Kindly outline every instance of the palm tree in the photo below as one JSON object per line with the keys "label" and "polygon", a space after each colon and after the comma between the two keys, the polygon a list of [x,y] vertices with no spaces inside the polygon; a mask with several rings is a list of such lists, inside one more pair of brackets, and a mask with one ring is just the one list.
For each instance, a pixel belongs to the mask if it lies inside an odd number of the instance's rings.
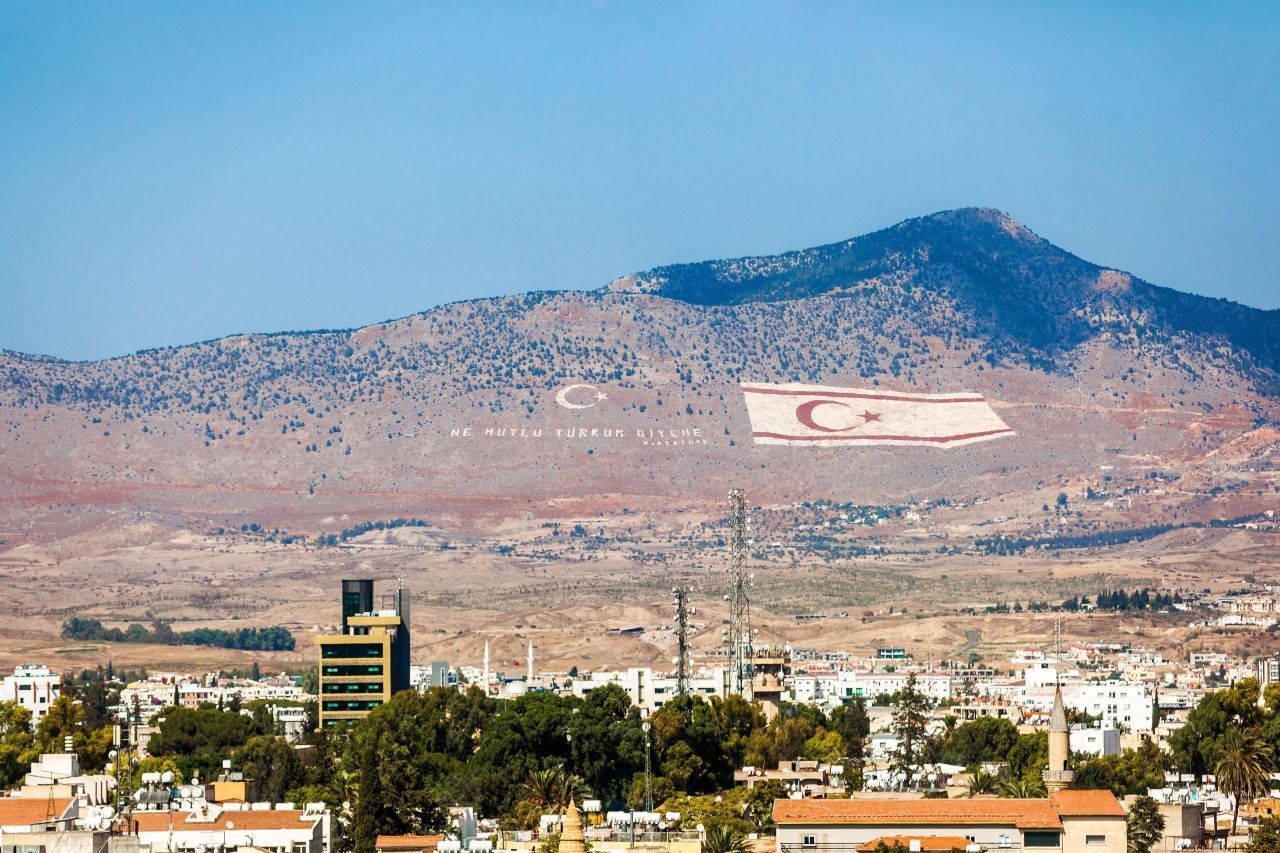
{"label": "palm tree", "polygon": [[1269,769],[1272,753],[1271,747],[1254,731],[1235,730],[1227,733],[1222,743],[1222,753],[1215,767],[1218,790],[1233,796],[1234,804],[1231,833],[1235,834],[1241,802],[1246,798],[1251,801],[1267,793],[1270,785]]}
{"label": "palm tree", "polygon": [[977,767],[972,771],[965,796],[970,798],[980,795],[988,795],[997,793],[1000,787],[998,780],[995,775],[981,767]]}
{"label": "palm tree", "polygon": [[521,798],[516,808],[516,817],[524,827],[535,827],[541,814],[559,813],[565,810],[571,800],[578,801],[590,795],[585,781],[578,775],[566,772],[562,767],[533,770],[521,787]]}
{"label": "palm tree", "polygon": [[726,824],[716,824],[706,830],[702,845],[702,853],[749,853],[752,848],[750,842],[744,834],[736,831]]}
{"label": "palm tree", "polygon": [[1032,798],[1041,798],[1047,795],[1043,782],[1021,778],[1015,778],[1003,782],[999,788],[999,796],[1003,798],[1017,798],[1021,799]]}

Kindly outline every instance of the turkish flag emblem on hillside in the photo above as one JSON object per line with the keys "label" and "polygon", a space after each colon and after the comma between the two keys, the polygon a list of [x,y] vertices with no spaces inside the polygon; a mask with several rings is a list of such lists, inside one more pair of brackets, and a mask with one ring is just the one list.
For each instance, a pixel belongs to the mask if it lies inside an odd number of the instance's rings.
{"label": "turkish flag emblem on hillside", "polygon": [[966,392],[931,394],[822,386],[795,383],[777,384],[741,384],[756,443],[830,447],[835,446],[910,445],[948,448],[1013,435],[1015,431],[1005,424],[980,393]]}

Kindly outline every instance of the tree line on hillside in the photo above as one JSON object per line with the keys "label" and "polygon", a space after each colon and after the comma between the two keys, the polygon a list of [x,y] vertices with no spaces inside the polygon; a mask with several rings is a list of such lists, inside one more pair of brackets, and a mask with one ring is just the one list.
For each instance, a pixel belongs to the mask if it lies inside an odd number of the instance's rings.
{"label": "tree line on hillside", "polygon": [[168,622],[156,621],[150,631],[139,623],[130,624],[125,630],[118,627],[106,628],[98,619],[73,617],[62,624],[61,635],[64,640],[133,643],[153,643],[173,645],[203,645],[229,649],[268,651],[292,651],[295,647],[295,639],[287,629],[277,626],[258,628],[247,627],[234,630],[200,628],[176,633]]}
{"label": "tree line on hillside", "polygon": [[1122,589],[1100,591],[1092,601],[1088,596],[1073,596],[1056,605],[1043,601],[1028,602],[1025,606],[1020,602],[988,605],[985,612],[1077,612],[1091,607],[1095,610],[1110,612],[1143,611],[1157,612],[1174,610],[1175,605],[1184,603],[1186,599],[1178,592],[1171,593],[1147,588],[1142,588],[1128,592]]}

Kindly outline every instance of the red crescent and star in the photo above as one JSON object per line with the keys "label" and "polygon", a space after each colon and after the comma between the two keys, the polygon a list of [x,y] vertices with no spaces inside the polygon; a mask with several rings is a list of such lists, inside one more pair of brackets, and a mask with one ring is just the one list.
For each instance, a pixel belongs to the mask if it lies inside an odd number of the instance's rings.
{"label": "red crescent and star", "polygon": [[841,428],[833,428],[820,425],[814,419],[814,412],[821,406],[828,405],[849,408],[847,404],[834,400],[817,399],[807,401],[796,407],[795,416],[800,423],[809,429],[821,432],[836,433],[850,431],[871,422],[880,421],[882,414],[866,410],[857,417],[863,418],[863,423]]}

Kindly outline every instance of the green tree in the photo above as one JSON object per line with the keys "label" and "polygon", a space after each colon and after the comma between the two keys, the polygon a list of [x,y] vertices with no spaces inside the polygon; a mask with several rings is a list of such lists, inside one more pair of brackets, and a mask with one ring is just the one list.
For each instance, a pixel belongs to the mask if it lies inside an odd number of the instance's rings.
{"label": "green tree", "polygon": [[1000,788],[1000,784],[996,776],[990,772],[979,767],[974,769],[970,774],[970,778],[964,796],[970,798],[981,795],[997,794]]}
{"label": "green tree", "polygon": [[735,830],[727,824],[720,824],[707,829],[702,844],[702,853],[748,853],[752,850],[752,846],[744,833]]}
{"label": "green tree", "polygon": [[1023,779],[1032,784],[1042,781],[1042,775],[1048,764],[1048,735],[1044,730],[1029,734],[1021,735],[1009,752],[1007,758],[1011,779]]}
{"label": "green tree", "polygon": [[[625,801],[627,808],[641,811],[646,809],[647,803],[644,773],[640,772],[634,775],[631,781]],[[653,804],[660,804],[677,795],[677,791],[673,783],[664,776],[656,775],[651,777],[650,784]]]}
{"label": "green tree", "polygon": [[226,758],[236,749],[245,745],[250,738],[261,733],[250,717],[209,707],[191,708],[173,707],[164,711],[158,730],[148,743],[148,750],[153,756],[183,758],[204,755]]}
{"label": "green tree", "polygon": [[352,805],[352,839],[355,853],[372,853],[378,833],[412,835],[441,830],[445,824],[445,814],[437,795],[438,775],[447,770],[429,749],[429,726],[425,725],[425,697],[415,691],[401,691],[353,727],[344,762],[354,782],[355,801]]}
{"label": "green tree", "polygon": [[32,715],[27,709],[14,702],[0,702],[0,789],[6,790],[16,784],[27,771],[30,761],[34,759],[36,752],[35,735],[31,726]]}
{"label": "green tree", "polygon": [[654,746],[659,757],[658,764],[662,774],[671,780],[678,790],[688,793],[704,793],[716,791],[731,784],[733,769],[720,737],[720,727],[711,706],[699,697],[679,696],[667,702],[650,716]]}
{"label": "green tree", "polygon": [[800,754],[802,758],[832,764],[839,762],[843,757],[846,751],[844,742],[839,733],[834,731],[829,731],[824,728],[819,728],[817,732],[803,744]]}
{"label": "green tree", "polygon": [[1074,763],[1077,787],[1085,789],[1109,789],[1119,797],[1138,794],[1164,785],[1164,773],[1170,766],[1170,758],[1149,739],[1144,739],[1138,750],[1126,749],[1119,755],[1080,757]]}
{"label": "green tree", "polygon": [[870,730],[870,723],[866,713],[865,704],[861,697],[855,697],[831,711],[829,720],[830,728],[840,734],[845,746],[844,764],[845,768],[844,780],[848,791],[861,791],[865,784],[865,763],[866,745]]}
{"label": "green tree", "polygon": [[246,777],[256,781],[259,800],[271,802],[283,802],[289,791],[306,783],[307,777],[303,763],[298,756],[296,749],[282,738],[270,735],[262,735],[250,738],[236,756],[236,763]]}
{"label": "green tree", "polygon": [[1170,735],[1169,742],[1175,766],[1182,772],[1201,774],[1210,773],[1217,764],[1223,751],[1223,740],[1230,732],[1253,729],[1261,724],[1261,711],[1258,706],[1258,685],[1255,679],[1244,679],[1233,686],[1207,694],[1188,715],[1186,723]]}
{"label": "green tree", "polygon": [[1155,800],[1145,795],[1138,795],[1133,801],[1126,816],[1127,830],[1127,853],[1149,853],[1163,836],[1165,821]]}
{"label": "green tree", "polygon": [[36,727],[36,746],[39,753],[56,753],[65,751],[66,738],[70,736],[73,750],[79,755],[82,766],[89,770],[96,771],[105,768],[112,745],[112,731],[110,727],[91,728],[85,724],[85,712],[83,707],[66,694],[55,699]]}
{"label": "green tree", "polygon": [[593,689],[569,716],[568,729],[571,739],[569,766],[580,775],[596,797],[609,801],[622,800],[632,776],[644,768],[644,735],[639,710],[631,703],[629,695],[619,685],[607,685]]}
{"label": "green tree", "polygon": [[956,727],[947,737],[941,746],[939,754],[941,761],[966,767],[986,762],[1004,761],[1009,752],[1018,741],[1019,735],[1017,728],[1010,720],[991,717],[981,717]]}
{"label": "green tree", "polygon": [[928,730],[930,704],[924,694],[918,690],[915,673],[910,673],[896,700],[893,713],[893,725],[898,738],[898,744],[890,759],[890,768],[898,778],[899,785],[903,789],[911,786],[924,771],[930,748]]}
{"label": "green tree", "polygon": [[586,783],[580,776],[566,772],[561,768],[548,768],[532,772],[521,788],[521,797],[514,814],[517,824],[525,829],[536,829],[543,814],[558,814],[566,810],[570,801],[578,801],[589,795]]}
{"label": "green tree", "polygon": [[1261,819],[1254,829],[1248,843],[1243,846],[1244,853],[1280,853],[1280,816],[1268,816]]}
{"label": "green tree", "polygon": [[1266,794],[1270,786],[1269,768],[1273,750],[1254,730],[1228,732],[1222,740],[1220,756],[1216,765],[1217,789],[1233,797],[1234,803],[1231,834],[1235,834],[1241,804],[1246,798],[1250,801]]}
{"label": "green tree", "polygon": [[1043,781],[1029,779],[1024,776],[1011,778],[1000,784],[998,792],[1000,797],[1024,799],[1031,798],[1041,798],[1047,795]]}

